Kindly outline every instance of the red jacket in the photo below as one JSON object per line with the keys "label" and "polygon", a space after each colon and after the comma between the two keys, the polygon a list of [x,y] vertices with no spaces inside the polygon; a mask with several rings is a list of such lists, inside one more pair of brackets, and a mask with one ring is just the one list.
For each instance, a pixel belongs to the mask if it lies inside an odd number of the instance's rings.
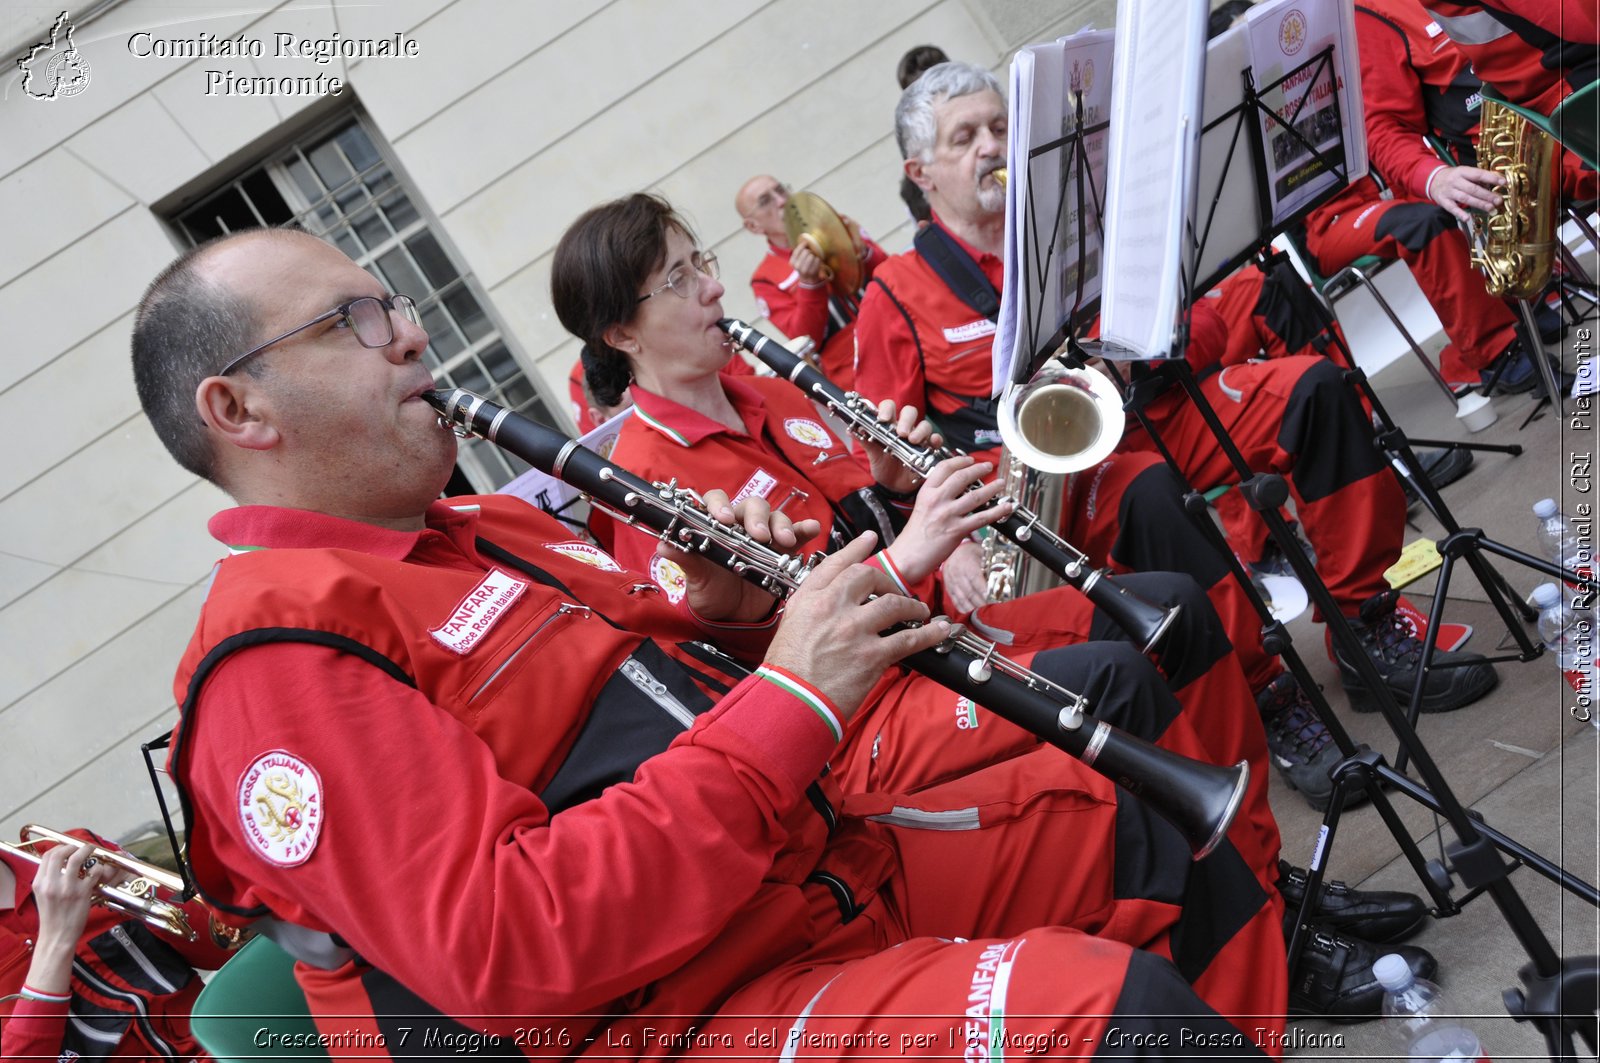
{"label": "red jacket", "polygon": [[[856,389],[874,402],[891,397],[900,405],[914,404],[940,423],[950,441],[981,459],[996,462],[1001,443],[992,407],[988,406],[992,390],[991,351],[996,324],[965,305],[914,248],[891,258],[878,270],[863,299],[857,319]],[[955,241],[971,255],[998,292],[1002,289],[1004,268],[1001,257],[977,251],[957,237]],[[962,434],[951,415],[963,411],[976,427]],[[973,410],[974,403],[990,412]]]}
{"label": "red jacket", "polygon": [[[750,280],[759,313],[790,338],[809,337],[818,349],[818,362],[825,376],[846,390],[852,387],[855,353],[854,336],[855,302],[832,296],[827,282],[806,285],[790,264],[791,251],[768,243],[768,252],[758,263]],[[863,285],[888,256],[880,246],[864,236]]]}
{"label": "red jacket", "polygon": [[[815,782],[841,730],[831,705],[802,682],[766,667],[741,682],[732,661],[694,640],[701,631],[645,581],[517,499],[487,495],[474,513],[434,504],[422,532],[399,532],[306,512],[251,506],[218,514],[212,532],[242,551],[220,563],[175,687],[182,712],[169,763],[184,802],[195,874],[204,892],[244,919],[267,913],[304,930],[327,969],[300,964],[299,976],[325,1032],[352,1037],[363,1052],[397,1041],[407,1013],[463,1016],[459,1030],[511,1034],[539,1015],[569,1015],[520,1046],[526,1053],[580,1054],[607,1014],[634,1012],[659,1030],[685,1026],[743,980],[804,947],[839,921],[811,910],[801,886],[818,862],[830,827],[831,791]],[[884,870],[871,843],[830,870],[874,888]],[[771,632],[760,627],[742,638],[759,645]]]}
{"label": "red jacket", "polygon": [[[193,967],[218,968],[230,955],[207,940],[207,910],[196,900],[184,907],[198,940],[191,942],[156,930],[141,921],[102,906],[92,907],[74,959],[70,1004],[21,999],[0,1001],[0,1060],[8,1062],[25,1058],[115,1058],[121,1060],[184,1060],[206,1057],[189,1029],[189,1013],[202,985]],[[0,998],[18,993],[24,984],[40,922],[31,887],[36,864],[0,851],[17,882],[13,906],[0,912]],[[106,848],[109,844],[84,830],[69,833]]]}
{"label": "red jacket", "polygon": [[1358,0],[1355,17],[1369,153],[1373,166],[1397,195],[1428,201],[1428,179],[1443,163],[1422,138],[1430,133],[1443,138],[1462,159],[1472,160],[1479,114],[1481,85],[1464,56],[1416,0]]}
{"label": "red jacket", "polygon": [[1547,116],[1565,96],[1595,80],[1600,59],[1596,46],[1600,44],[1600,8],[1587,0],[1424,0],[1425,6],[1471,64],[1476,75],[1506,98]]}

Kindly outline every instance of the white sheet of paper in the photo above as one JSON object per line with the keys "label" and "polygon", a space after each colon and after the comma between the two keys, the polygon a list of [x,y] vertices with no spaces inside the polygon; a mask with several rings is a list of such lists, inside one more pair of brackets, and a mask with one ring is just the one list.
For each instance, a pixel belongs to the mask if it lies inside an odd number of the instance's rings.
{"label": "white sheet of paper", "polygon": [[1201,90],[1204,74],[1208,5],[1202,0],[1122,0],[1118,7],[1116,40],[1118,44],[1111,114],[1101,334],[1109,346],[1124,348],[1130,357],[1155,359],[1171,356],[1175,325],[1181,311],[1179,278],[1187,269],[1185,219],[1192,216],[1201,119]]}

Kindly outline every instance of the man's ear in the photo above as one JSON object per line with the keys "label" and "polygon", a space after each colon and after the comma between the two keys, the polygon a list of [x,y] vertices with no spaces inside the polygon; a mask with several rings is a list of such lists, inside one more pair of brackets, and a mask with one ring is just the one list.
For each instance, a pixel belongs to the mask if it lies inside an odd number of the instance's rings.
{"label": "man's ear", "polygon": [[906,176],[911,178],[911,183],[922,189],[924,196],[933,188],[933,178],[928,176],[927,171],[923,169],[922,160],[913,155],[905,161]]}
{"label": "man's ear", "polygon": [[265,398],[258,388],[253,388],[248,378],[213,376],[202,380],[196,391],[196,409],[202,421],[223,441],[231,445],[250,450],[267,450],[277,445],[281,436],[276,427],[262,417]]}
{"label": "man's ear", "polygon": [[755,221],[752,217],[746,216],[742,216],[742,222],[743,228],[748,231],[759,236],[765,236],[764,231]]}

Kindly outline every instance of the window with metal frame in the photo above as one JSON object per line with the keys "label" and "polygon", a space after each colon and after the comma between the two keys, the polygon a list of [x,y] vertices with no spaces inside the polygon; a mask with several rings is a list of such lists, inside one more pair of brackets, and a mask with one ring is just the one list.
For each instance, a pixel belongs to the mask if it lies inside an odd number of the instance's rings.
{"label": "window with metal frame", "polygon": [[[460,269],[418,210],[416,195],[401,183],[368,123],[360,115],[348,114],[284,148],[177,213],[172,220],[191,244],[253,226],[296,227],[331,241],[393,291],[414,298],[431,341],[423,358],[440,385],[463,387],[548,425],[559,425],[534,382],[513,355],[473,278]],[[527,465],[481,440],[463,441],[450,493],[494,490],[525,470]]]}

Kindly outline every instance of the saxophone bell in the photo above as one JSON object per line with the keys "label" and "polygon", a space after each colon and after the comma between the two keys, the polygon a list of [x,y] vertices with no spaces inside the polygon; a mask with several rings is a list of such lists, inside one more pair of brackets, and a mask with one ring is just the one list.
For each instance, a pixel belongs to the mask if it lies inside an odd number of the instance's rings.
{"label": "saxophone bell", "polygon": [[1072,369],[1052,359],[1026,385],[1008,385],[1000,400],[998,412],[999,429],[1007,452],[1029,468],[1048,473],[1070,473],[1093,467],[1111,454],[1121,437],[1124,423],[1121,400],[1114,386],[1103,374],[1091,369]]}

